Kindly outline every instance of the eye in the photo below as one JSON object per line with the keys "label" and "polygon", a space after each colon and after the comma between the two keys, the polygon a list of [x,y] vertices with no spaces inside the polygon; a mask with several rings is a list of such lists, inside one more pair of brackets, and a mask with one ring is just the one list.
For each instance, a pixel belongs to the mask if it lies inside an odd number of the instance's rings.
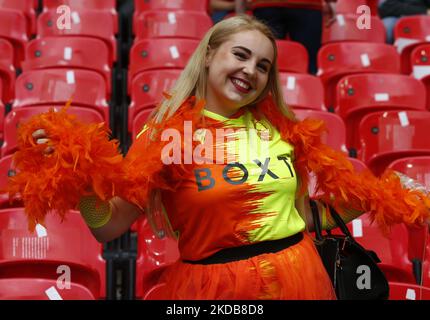
{"label": "eye", "polygon": [[234,52],[234,54],[235,56],[241,58],[238,60],[244,60],[246,59],[246,55],[244,53],[240,52]]}
{"label": "eye", "polygon": [[268,72],[268,67],[266,65],[262,64],[261,64],[257,67],[260,67],[258,68],[264,72]]}

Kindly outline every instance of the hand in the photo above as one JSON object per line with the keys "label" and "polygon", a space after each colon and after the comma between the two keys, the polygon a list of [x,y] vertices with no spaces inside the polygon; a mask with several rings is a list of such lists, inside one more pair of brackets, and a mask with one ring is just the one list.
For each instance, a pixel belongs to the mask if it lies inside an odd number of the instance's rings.
{"label": "hand", "polygon": [[[39,144],[46,144],[50,141],[49,140],[46,133],[44,129],[38,129],[32,133],[33,138],[36,139],[36,143]],[[53,153],[55,149],[54,148],[53,146],[46,146],[48,147],[44,149],[43,153],[46,157],[47,156]]]}
{"label": "hand", "polygon": [[326,24],[326,27],[328,27],[335,22],[336,18],[336,3],[332,2],[325,2],[324,5],[323,13],[327,16]]}

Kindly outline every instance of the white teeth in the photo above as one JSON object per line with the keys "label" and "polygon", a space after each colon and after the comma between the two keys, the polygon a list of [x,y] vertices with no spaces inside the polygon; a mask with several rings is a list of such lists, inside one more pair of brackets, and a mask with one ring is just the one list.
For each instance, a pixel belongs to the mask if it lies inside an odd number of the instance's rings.
{"label": "white teeth", "polygon": [[234,83],[235,83],[246,90],[249,90],[250,86],[243,82],[243,81],[236,79],[232,79]]}

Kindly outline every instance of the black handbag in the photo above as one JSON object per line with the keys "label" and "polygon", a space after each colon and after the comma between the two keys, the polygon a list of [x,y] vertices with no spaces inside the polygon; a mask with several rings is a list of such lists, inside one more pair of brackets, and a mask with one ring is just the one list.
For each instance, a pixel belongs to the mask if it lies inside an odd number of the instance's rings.
{"label": "black handbag", "polygon": [[327,272],[331,279],[339,300],[383,300],[388,299],[389,293],[389,287],[388,282],[385,276],[378,266],[380,261],[375,252],[367,250],[360,245],[353,237],[349,231],[345,223],[334,209],[330,207],[330,213],[344,235],[334,235],[327,231],[327,235],[322,236],[322,230],[316,201],[310,200],[315,229],[315,244]]}

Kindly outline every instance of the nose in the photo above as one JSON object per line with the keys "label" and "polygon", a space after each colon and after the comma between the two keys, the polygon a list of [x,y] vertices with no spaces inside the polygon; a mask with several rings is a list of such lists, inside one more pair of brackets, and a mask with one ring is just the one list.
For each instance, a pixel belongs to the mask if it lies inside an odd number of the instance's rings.
{"label": "nose", "polygon": [[255,76],[256,72],[256,68],[257,68],[256,64],[252,61],[248,61],[248,62],[244,64],[243,68],[243,72],[249,76],[251,78],[253,78]]}

